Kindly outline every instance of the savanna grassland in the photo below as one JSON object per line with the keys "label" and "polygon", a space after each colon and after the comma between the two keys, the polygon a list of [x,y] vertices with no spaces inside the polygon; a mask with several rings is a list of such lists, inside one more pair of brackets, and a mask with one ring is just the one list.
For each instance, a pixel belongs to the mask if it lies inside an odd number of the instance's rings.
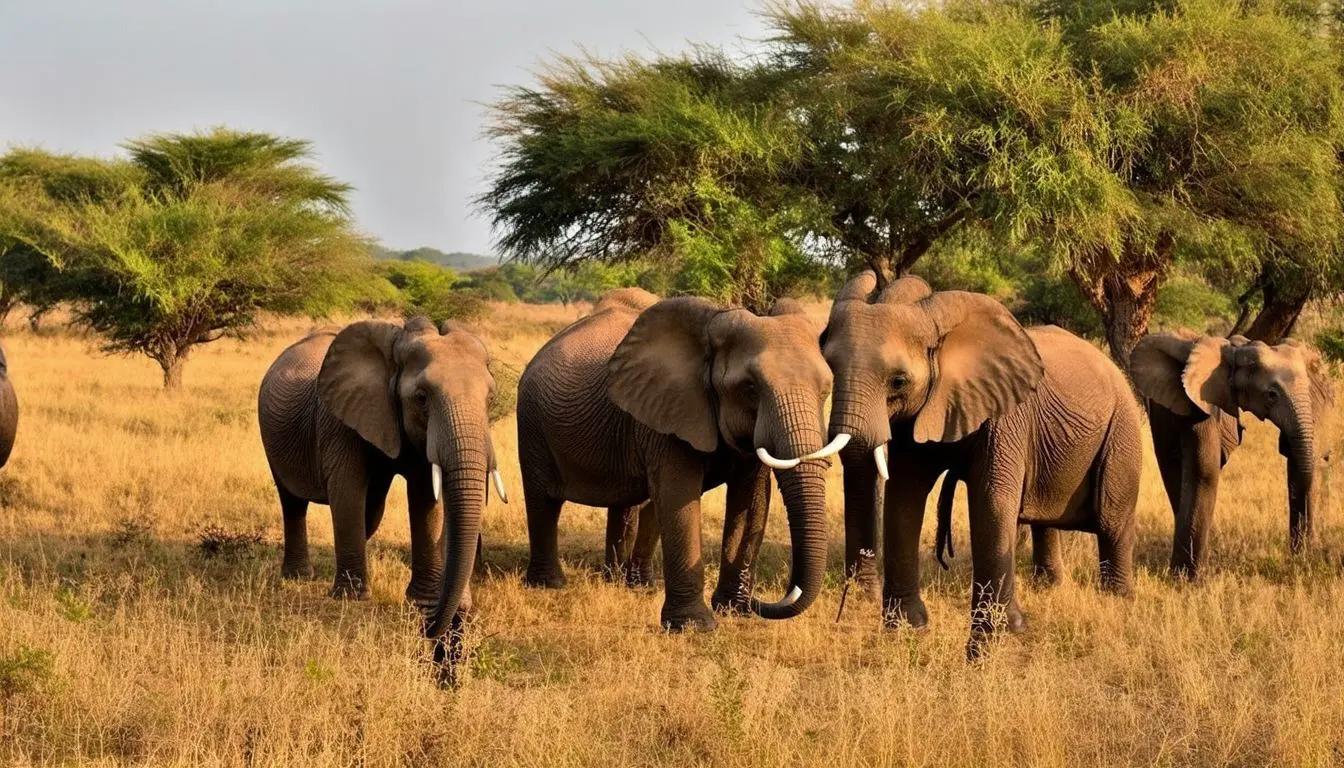
{"label": "savanna grassland", "polygon": [[[0,764],[289,765],[1074,765],[1078,764],[1319,765],[1344,763],[1344,525],[1334,504],[1321,511],[1317,548],[1300,562],[1287,560],[1284,467],[1273,428],[1248,419],[1246,442],[1224,472],[1212,569],[1199,586],[1177,585],[1165,576],[1173,520],[1149,455],[1140,504],[1139,576],[1133,600],[1099,595],[1094,540],[1068,534],[1069,583],[1049,590],[1019,582],[1030,631],[998,641],[988,661],[972,667],[964,661],[970,570],[964,513],[958,512],[959,556],[945,573],[932,559],[932,518],[926,527],[925,583],[932,627],[922,632],[881,630],[876,602],[851,592],[840,620],[842,537],[839,468],[832,469],[830,577],[819,604],[794,622],[727,618],[713,634],[666,636],[657,630],[660,591],[632,591],[605,583],[599,573],[605,513],[568,505],[560,521],[570,585],[556,592],[522,587],[527,545],[512,417],[493,430],[514,504],[489,503],[485,526],[485,559],[473,585],[478,612],[466,682],[455,692],[435,687],[413,613],[402,604],[410,554],[400,481],[371,549],[372,600],[340,603],[325,596],[333,569],[329,514],[318,505],[308,515],[318,578],[300,583],[279,580],[280,515],[255,424],[256,385],[274,356],[308,327],[303,322],[276,322],[246,342],[220,341],[193,354],[180,393],[164,394],[157,368],[146,360],[101,356],[91,340],[55,325],[35,333],[13,320],[2,336],[23,410],[17,447],[0,481]],[[579,311],[573,308],[502,306],[481,327],[497,356],[516,367]],[[787,575],[787,530],[777,506],[760,563],[761,589],[773,596]],[[721,490],[707,497],[703,536],[716,564],[723,505]],[[1329,497],[1344,498],[1336,475]]]}

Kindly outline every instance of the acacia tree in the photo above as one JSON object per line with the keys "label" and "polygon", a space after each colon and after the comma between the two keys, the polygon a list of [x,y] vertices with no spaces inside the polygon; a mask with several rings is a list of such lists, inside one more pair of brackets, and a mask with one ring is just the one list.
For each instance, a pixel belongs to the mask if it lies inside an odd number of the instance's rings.
{"label": "acacia tree", "polygon": [[165,388],[180,387],[185,362],[194,346],[249,331],[263,312],[319,314],[353,299],[353,291],[366,277],[366,245],[352,229],[346,202],[348,187],[315,171],[306,161],[311,151],[307,142],[219,129],[201,134],[153,136],[125,144],[128,158],[107,160],[61,156],[34,150],[15,150],[0,161],[0,237],[42,254],[61,275],[60,285],[79,320],[102,336],[107,351],[145,354],[161,366]]}
{"label": "acacia tree", "polygon": [[785,102],[771,98],[773,72],[766,68],[740,65],[715,52],[701,49],[690,57],[647,61],[629,58],[616,61],[562,60],[540,78],[538,86],[513,88],[496,106],[489,134],[501,144],[499,164],[478,204],[491,217],[505,255],[549,269],[570,268],[582,260],[676,262],[712,279],[705,281],[711,295],[758,309],[766,307],[788,265],[801,261],[803,222],[811,212],[792,190],[780,184],[802,156],[802,139]]}

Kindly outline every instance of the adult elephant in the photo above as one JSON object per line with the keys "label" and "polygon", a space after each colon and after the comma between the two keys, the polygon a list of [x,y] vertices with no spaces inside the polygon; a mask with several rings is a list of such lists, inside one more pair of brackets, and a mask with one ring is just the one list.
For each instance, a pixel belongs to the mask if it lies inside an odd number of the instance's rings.
{"label": "adult elephant", "polygon": [[406,478],[411,537],[411,580],[405,594],[427,613],[426,632],[431,638],[443,635],[470,607],[469,581],[477,553],[481,516],[487,495],[487,474],[493,475],[499,495],[504,498],[489,434],[488,407],[495,385],[488,368],[489,354],[478,337],[452,324],[440,331],[426,318],[414,318],[403,324],[376,320],[356,322],[338,331],[317,331],[283,351],[262,380],[258,406],[261,435],[285,518],[282,575],[292,578],[311,575],[305,518],[310,501],[331,505],[337,564],[332,597],[366,598],[369,591],[365,543],[381,522],[388,490],[395,475]]}
{"label": "adult elephant", "polygon": [[1151,334],[1140,341],[1131,355],[1131,374],[1140,392],[1147,398],[1156,458],[1176,520],[1170,569],[1176,577],[1196,578],[1206,560],[1221,470],[1241,440],[1239,413],[1244,410],[1280,428],[1279,452],[1287,459],[1290,551],[1300,553],[1309,540],[1321,485],[1320,468],[1328,452],[1319,427],[1332,401],[1331,387],[1318,352],[1292,339],[1274,346],[1240,337],[1225,338],[1183,332]]}
{"label": "adult elephant", "polygon": [[[518,400],[518,437],[531,552],[525,581],[534,586],[559,587],[565,582],[557,547],[557,520],[565,500],[609,509],[611,515],[623,515],[646,500],[662,534],[665,592],[660,623],[670,630],[711,629],[717,624],[703,597],[700,498],[705,489],[728,483],[723,563],[713,603],[720,608],[744,607],[767,618],[787,618],[801,613],[817,597],[826,563],[824,459],[839,447],[823,446],[824,404],[832,378],[817,346],[817,330],[792,302],[781,302],[770,317],[718,306],[701,298],[656,299],[650,293],[626,290],[604,299],[594,313],[563,330],[539,351],[520,378]],[[771,477],[763,464],[775,470],[787,509],[792,541],[792,567],[787,596],[777,603],[763,603],[750,598],[750,565],[760,541]],[[623,547],[609,536],[608,551]]]}
{"label": "adult elephant", "polygon": [[9,377],[7,358],[2,348],[0,348],[0,468],[6,465],[11,454],[15,439],[19,415],[18,403],[12,383]]}
{"label": "adult elephant", "polygon": [[995,628],[994,615],[1005,615],[1012,631],[1026,627],[1014,595],[1014,544],[1019,522],[1033,525],[1036,561],[1045,571],[1058,574],[1060,567],[1056,528],[1096,533],[1105,588],[1125,594],[1131,589],[1134,516],[1141,467],[1139,409],[1122,372],[1092,345],[1054,326],[1023,329],[1001,304],[987,296],[959,291],[934,292],[919,278],[899,279],[875,296],[876,276],[869,270],[850,280],[838,293],[823,341],[823,352],[836,377],[829,434],[848,443],[842,454],[845,486],[846,556],[849,571],[872,577],[871,553],[876,551],[877,500],[885,495],[883,608],[886,625],[925,626],[928,614],[920,596],[918,545],[927,496],[944,470],[968,485],[974,580],[968,655],[975,657]]}

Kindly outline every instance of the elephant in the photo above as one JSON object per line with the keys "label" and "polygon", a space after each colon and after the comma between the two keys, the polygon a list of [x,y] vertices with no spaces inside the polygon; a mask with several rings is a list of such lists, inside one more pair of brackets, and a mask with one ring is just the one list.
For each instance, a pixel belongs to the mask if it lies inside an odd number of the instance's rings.
{"label": "elephant", "polygon": [[[611,519],[622,519],[644,502],[662,537],[665,600],[659,622],[668,631],[715,629],[717,622],[704,597],[700,502],[702,492],[725,482],[728,486],[720,580],[711,602],[715,609],[748,611],[779,620],[801,614],[819,595],[826,559],[824,463],[840,446],[823,444],[825,403],[832,376],[819,352],[817,329],[794,302],[779,301],[768,317],[694,297],[659,298],[639,289],[628,289],[605,296],[592,313],[559,332],[531,360],[518,382],[518,439],[531,552],[525,578],[528,585],[557,588],[565,583],[557,545],[558,516],[565,501],[608,508]],[[760,545],[772,470],[783,494],[791,533],[792,555],[788,594],[779,602],[765,603],[751,596],[751,564]],[[654,538],[641,520],[632,571],[646,567]],[[629,551],[619,535],[623,525],[608,525],[608,553]]]}
{"label": "elephant", "polygon": [[405,478],[410,518],[412,576],[405,595],[426,613],[425,634],[434,639],[461,623],[471,606],[469,583],[478,551],[482,510],[487,501],[487,475],[491,475],[501,501],[507,501],[489,434],[488,408],[495,391],[486,345],[477,337],[454,323],[439,329],[422,316],[401,324],[377,320],[358,321],[338,330],[318,330],[284,350],[265,374],[258,397],[260,432],[281,505],[284,524],[283,577],[292,578],[311,576],[306,526],[307,508],[312,501],[331,505],[337,568],[331,596],[363,599],[370,593],[365,544],[380,524],[390,483],[397,474]]}
{"label": "elephant", "polygon": [[1135,385],[1147,401],[1156,459],[1176,521],[1169,571],[1176,578],[1196,579],[1205,564],[1213,523],[1220,472],[1241,440],[1240,412],[1244,410],[1262,420],[1268,420],[1280,429],[1279,451],[1287,460],[1290,552],[1301,553],[1309,541],[1321,486],[1320,471],[1329,454],[1322,427],[1334,397],[1319,354],[1308,346],[1292,339],[1273,346],[1239,336],[1224,338],[1182,331],[1150,334],[1138,342],[1131,356],[1130,369]]}
{"label": "elephant", "polygon": [[1054,580],[1060,577],[1059,529],[1096,533],[1104,588],[1123,595],[1131,591],[1136,506],[1142,462],[1139,408],[1124,374],[1095,347],[1054,325],[1024,329],[1000,303],[985,295],[958,291],[935,292],[917,276],[898,278],[878,293],[876,274],[870,270],[853,277],[837,294],[822,342],[823,354],[835,376],[829,433],[832,438],[847,440],[841,453],[845,493],[846,567],[865,587],[874,582],[879,503],[884,507],[882,606],[885,626],[925,627],[929,617],[920,595],[918,546],[927,498],[941,474],[948,472],[943,503],[950,507],[950,484],[961,479],[968,487],[974,583],[968,658],[978,658],[1003,615],[1011,631],[1022,631],[1026,624],[1015,599],[1013,562],[1018,523],[1031,524],[1037,567]]}
{"label": "elephant", "polygon": [[0,467],[5,466],[10,458],[16,435],[19,416],[19,406],[13,385],[9,377],[7,359],[4,350],[0,347]]}

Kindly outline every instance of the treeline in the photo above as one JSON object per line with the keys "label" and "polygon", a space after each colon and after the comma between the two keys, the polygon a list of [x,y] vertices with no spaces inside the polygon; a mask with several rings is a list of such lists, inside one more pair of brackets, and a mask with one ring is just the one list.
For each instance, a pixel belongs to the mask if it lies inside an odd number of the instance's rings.
{"label": "treeline", "polygon": [[759,308],[793,289],[798,267],[820,262],[844,269],[868,264],[887,277],[913,271],[943,274],[961,258],[992,258],[992,272],[1018,282],[1019,299],[1038,308],[1081,301],[1118,361],[1149,328],[1165,302],[1196,303],[1225,316],[1227,329],[1270,340],[1289,332],[1310,299],[1337,297],[1342,287],[1344,84],[1339,8],[1316,0],[956,0],[926,4],[858,2],[850,8],[805,0],[768,9],[771,34],[749,58],[734,58],[704,46],[687,56],[561,59],[533,84],[514,88],[495,105],[491,134],[501,147],[500,163],[479,203],[492,218],[506,256],[545,266],[640,259],[692,265],[721,279],[734,300]]}

